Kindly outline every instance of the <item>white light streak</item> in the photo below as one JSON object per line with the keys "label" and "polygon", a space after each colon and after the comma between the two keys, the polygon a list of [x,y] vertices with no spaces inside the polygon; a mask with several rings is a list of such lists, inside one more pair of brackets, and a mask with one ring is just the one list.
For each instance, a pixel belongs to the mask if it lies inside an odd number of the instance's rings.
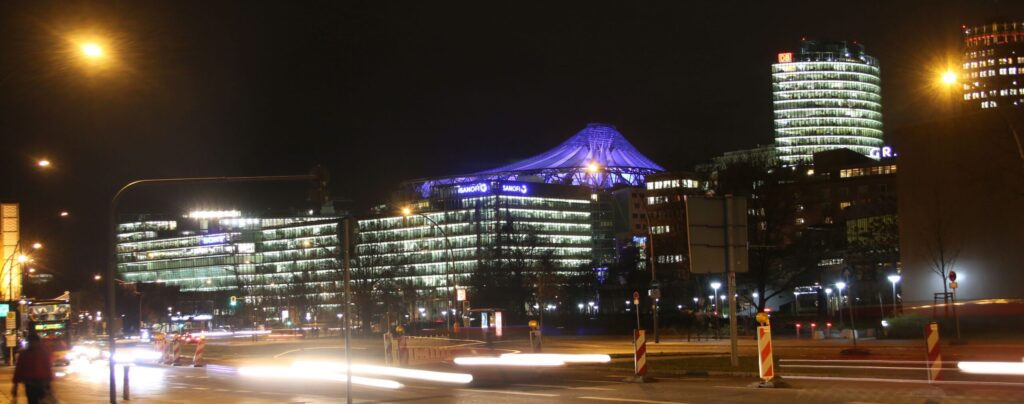
{"label": "white light streak", "polygon": [[961,371],[966,373],[987,374],[1012,375],[1024,375],[1024,362],[959,362],[958,367]]}

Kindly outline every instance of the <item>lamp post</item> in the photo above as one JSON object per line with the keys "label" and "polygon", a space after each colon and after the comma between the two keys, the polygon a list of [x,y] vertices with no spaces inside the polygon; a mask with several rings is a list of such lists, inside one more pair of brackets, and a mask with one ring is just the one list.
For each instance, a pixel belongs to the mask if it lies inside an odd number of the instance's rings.
{"label": "lamp post", "polygon": [[887,278],[892,285],[892,291],[893,303],[892,316],[895,317],[897,310],[897,303],[896,284],[901,280],[901,276],[897,274],[889,275]]}
{"label": "lamp post", "polygon": [[414,215],[422,217],[431,224],[431,228],[440,231],[444,239],[446,252],[446,258],[444,262],[446,275],[447,275],[451,291],[448,297],[448,306],[446,312],[452,312],[453,315],[446,317],[447,328],[450,336],[451,334],[451,327],[452,317],[455,317],[455,312],[454,303],[456,291],[458,287],[455,283],[455,277],[452,270],[453,252],[451,248],[450,241],[446,231],[433,219],[424,213],[418,212],[413,212],[411,208],[407,207],[402,209],[403,216],[408,217]]}
{"label": "lamp post", "polygon": [[832,314],[833,310],[833,304],[831,296],[831,295],[833,291],[831,287],[825,289],[827,304],[827,310],[829,319],[831,319]]}
{"label": "lamp post", "polygon": [[718,296],[717,291],[721,286],[721,282],[715,281],[710,284],[710,285],[714,291],[713,303],[715,319],[715,331],[716,339],[720,338],[719,321],[718,300]]}
{"label": "lamp post", "polygon": [[843,305],[843,291],[846,286],[845,282],[840,281],[835,283],[838,293],[838,300],[837,309],[839,316],[840,327],[844,327],[843,315],[842,311]]}

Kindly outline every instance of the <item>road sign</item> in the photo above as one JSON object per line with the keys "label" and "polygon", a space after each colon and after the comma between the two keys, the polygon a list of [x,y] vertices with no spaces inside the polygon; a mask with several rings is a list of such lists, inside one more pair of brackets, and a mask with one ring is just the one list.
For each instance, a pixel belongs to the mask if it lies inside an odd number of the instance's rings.
{"label": "road sign", "polygon": [[956,290],[958,286],[958,283],[954,281],[951,281],[949,285],[950,288]]}
{"label": "road sign", "polygon": [[952,282],[955,282],[957,277],[957,276],[956,272],[951,270],[948,275],[948,279]]}
{"label": "road sign", "polygon": [[466,299],[466,289],[464,288],[457,288],[456,291],[456,300],[459,301],[465,301]]}
{"label": "road sign", "polygon": [[635,305],[638,305],[639,303],[640,295],[638,291],[634,291],[633,296],[633,301]]}
{"label": "road sign", "polygon": [[939,346],[939,329],[937,323],[933,322],[925,326],[926,352],[928,373],[927,371],[928,381],[932,382],[939,379],[942,368],[942,361]]}
{"label": "road sign", "polygon": [[16,316],[12,315],[8,315],[6,319],[6,329],[9,330],[13,330],[17,328],[17,325]]}
{"label": "road sign", "polygon": [[[727,197],[733,201],[729,204],[726,198],[718,198],[698,196],[686,196],[686,217],[688,226],[690,273],[726,273],[726,247],[729,246],[733,272],[747,272],[747,246],[748,242],[747,225],[747,206],[746,199],[741,197]],[[726,205],[731,205],[731,223],[726,224]]]}
{"label": "road sign", "polygon": [[9,310],[9,305],[7,304],[0,304],[0,317],[7,317]]}

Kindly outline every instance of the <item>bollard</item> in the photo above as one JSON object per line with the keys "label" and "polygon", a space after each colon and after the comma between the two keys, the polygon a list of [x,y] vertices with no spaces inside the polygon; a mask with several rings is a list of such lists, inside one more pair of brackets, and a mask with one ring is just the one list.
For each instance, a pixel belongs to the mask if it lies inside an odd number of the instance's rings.
{"label": "bollard", "polygon": [[800,337],[802,325],[801,323],[797,323],[795,329],[796,327],[796,339],[800,340]]}
{"label": "bollard", "polygon": [[172,351],[171,364],[177,366],[180,359],[181,345],[180,340],[176,339],[173,343]]}
{"label": "bollard", "polygon": [[939,328],[937,323],[932,322],[925,327],[926,350],[927,360],[927,373],[929,384],[940,379],[940,372],[942,368],[942,361],[939,346]]}
{"label": "bollard", "polygon": [[201,367],[206,366],[204,362],[203,357],[205,346],[205,338],[200,338],[197,343],[196,349],[194,354],[193,363],[193,367]]}
{"label": "bollard", "polygon": [[775,382],[776,376],[774,372],[770,323],[768,315],[764,312],[756,314],[756,320],[762,325],[757,328],[757,343],[759,363],[759,376],[763,380],[755,385],[755,387],[766,388],[770,388],[777,387]]}
{"label": "bollard", "polygon": [[645,330],[641,329],[634,330],[633,340],[634,346],[634,376],[625,379],[626,382],[644,383],[656,381],[647,375],[648,367],[646,361],[646,347]]}
{"label": "bollard", "polygon": [[126,363],[123,367],[123,400],[130,400],[129,373],[130,366]]}

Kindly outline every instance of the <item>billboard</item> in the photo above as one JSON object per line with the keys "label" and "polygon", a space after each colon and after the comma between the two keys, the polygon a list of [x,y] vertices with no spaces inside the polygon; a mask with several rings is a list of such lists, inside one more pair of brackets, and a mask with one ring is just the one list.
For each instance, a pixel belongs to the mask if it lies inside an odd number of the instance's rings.
{"label": "billboard", "polygon": [[[701,274],[726,272],[726,251],[727,245],[731,252],[733,272],[747,272],[748,235],[747,230],[747,205],[745,197],[728,197],[686,196],[686,212],[688,229],[690,268],[691,273]],[[726,206],[731,207],[731,223],[726,224]],[[728,229],[728,241],[726,236]]]}

